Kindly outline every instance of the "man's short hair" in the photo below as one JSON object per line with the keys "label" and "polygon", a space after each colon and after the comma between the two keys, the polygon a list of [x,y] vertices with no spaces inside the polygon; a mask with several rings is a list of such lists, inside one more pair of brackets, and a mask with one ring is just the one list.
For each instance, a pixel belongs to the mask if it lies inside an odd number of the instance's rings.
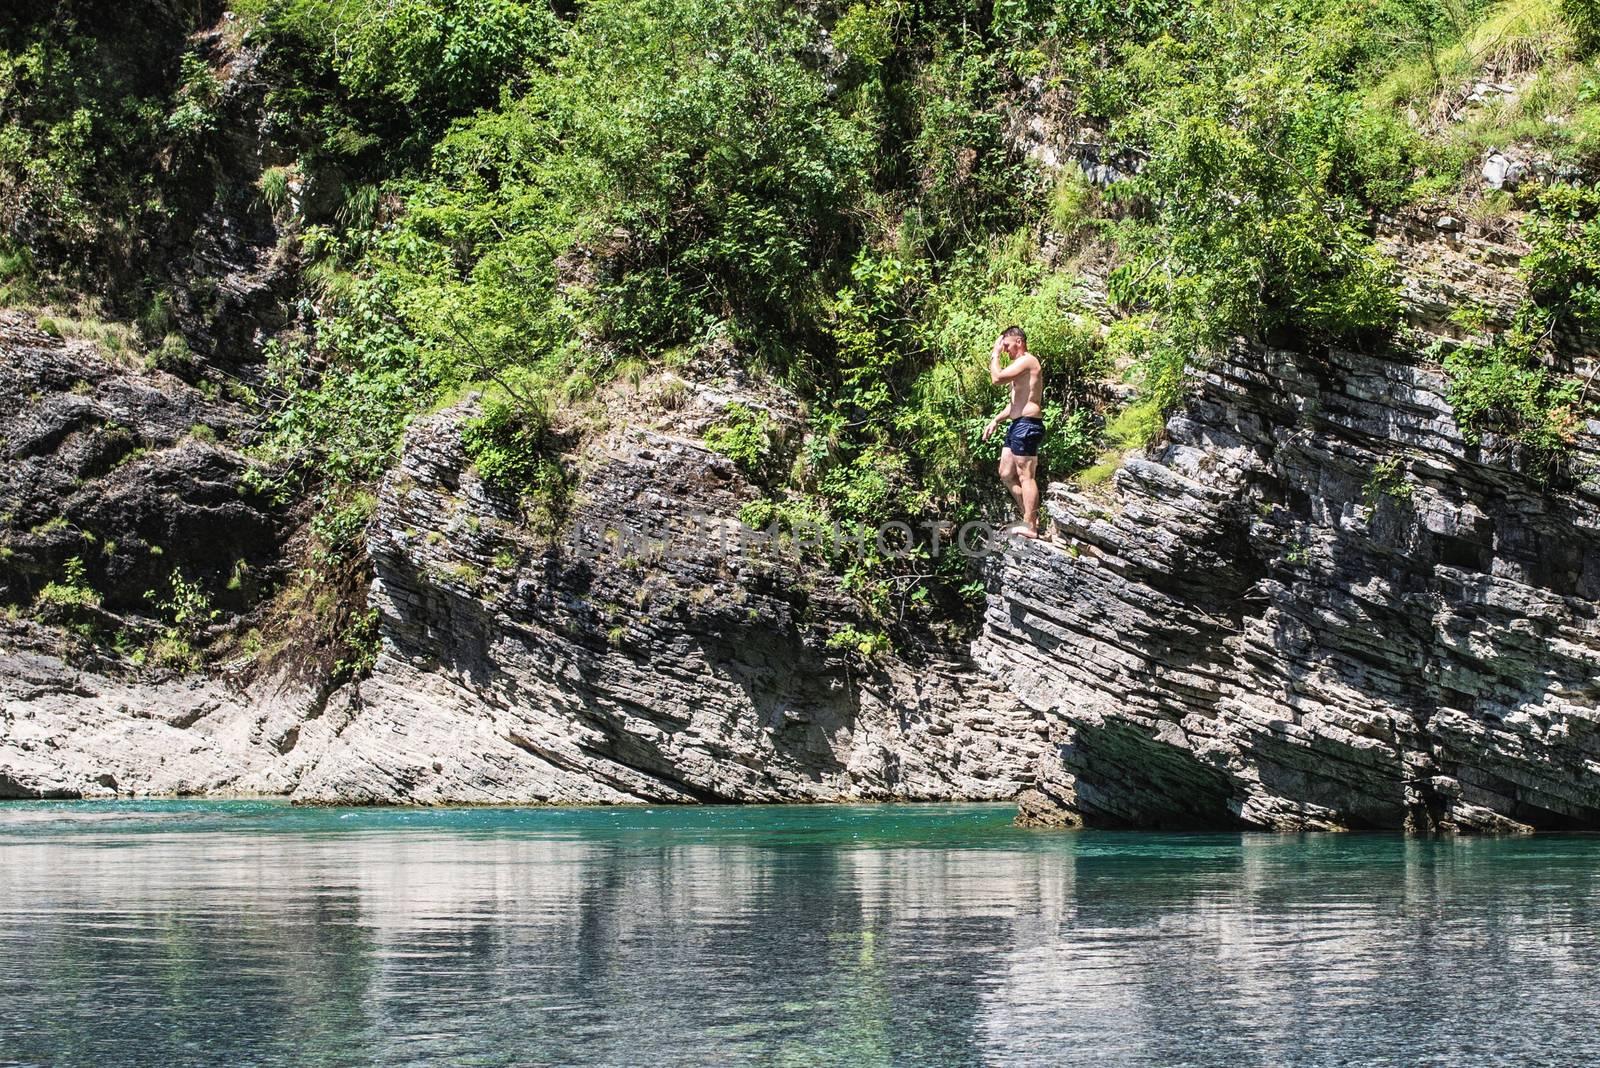
{"label": "man's short hair", "polygon": [[1016,337],[1026,346],[1026,337],[1025,333],[1020,326],[1013,325],[1006,328],[1002,334],[1002,338]]}

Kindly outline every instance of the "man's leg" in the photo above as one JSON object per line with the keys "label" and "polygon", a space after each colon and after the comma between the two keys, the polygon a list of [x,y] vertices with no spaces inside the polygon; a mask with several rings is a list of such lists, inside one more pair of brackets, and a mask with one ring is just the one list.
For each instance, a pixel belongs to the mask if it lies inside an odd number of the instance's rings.
{"label": "man's leg", "polygon": [[1023,514],[1023,521],[1029,532],[1037,532],[1039,492],[1036,481],[1037,456],[1015,457],[1015,468],[1018,484],[1017,495]]}
{"label": "man's leg", "polygon": [[1023,510],[1023,499],[1018,474],[1018,459],[1008,446],[1002,450],[998,471],[1000,479],[1010,493],[1019,510]]}

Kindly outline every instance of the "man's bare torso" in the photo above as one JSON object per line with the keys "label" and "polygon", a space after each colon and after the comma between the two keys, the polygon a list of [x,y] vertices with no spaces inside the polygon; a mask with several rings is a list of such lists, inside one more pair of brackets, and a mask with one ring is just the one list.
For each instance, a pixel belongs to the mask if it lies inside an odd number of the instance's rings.
{"label": "man's bare torso", "polygon": [[1028,361],[1030,367],[1010,382],[1011,394],[1011,406],[1008,414],[1009,418],[1030,417],[1040,417],[1042,413],[1042,370],[1036,358],[1029,354],[1018,358]]}

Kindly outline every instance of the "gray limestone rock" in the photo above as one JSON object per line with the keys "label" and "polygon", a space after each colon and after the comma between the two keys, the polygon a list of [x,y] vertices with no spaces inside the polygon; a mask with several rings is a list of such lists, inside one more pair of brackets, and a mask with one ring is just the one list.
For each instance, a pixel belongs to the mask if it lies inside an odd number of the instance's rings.
{"label": "gray limestone rock", "polygon": [[[1239,349],[1208,376],[1201,395],[1168,425],[1166,442],[1154,455],[1127,460],[1104,499],[1055,488],[1048,504],[1059,543],[1013,547],[994,570],[985,628],[974,649],[977,661],[1049,720],[1054,745],[1021,812],[1024,821],[1153,826],[1500,831],[1600,825],[1600,655],[1600,500],[1592,485],[1544,493],[1461,439],[1448,415],[1442,375],[1409,357]],[[1387,459],[1404,475],[1376,484],[1372,472]]]}
{"label": "gray limestone rock", "polygon": [[862,662],[825,646],[833,623],[853,617],[834,579],[808,572],[766,546],[740,552],[738,506],[760,496],[727,461],[691,437],[634,424],[590,437],[578,451],[576,505],[559,539],[535,539],[510,508],[478,480],[461,449],[459,409],[414,426],[401,465],[385,482],[369,545],[377,574],[372,603],[381,610],[385,649],[372,676],[359,686],[349,724],[293,792],[299,801],[492,802],[830,801],[852,799],[1009,799],[1044,750],[1035,717],[960,662]]}
{"label": "gray limestone rock", "polygon": [[1481,167],[1481,175],[1486,185],[1492,189],[1515,189],[1529,173],[1527,164],[1498,152],[1491,152]]}
{"label": "gray limestone rock", "polygon": [[246,693],[219,679],[142,679],[102,660],[75,661],[63,656],[38,626],[8,626],[0,639],[0,798],[86,798],[140,795],[282,795],[298,781],[309,755],[324,748],[333,722],[323,717],[324,706],[305,690],[262,687]]}
{"label": "gray limestone rock", "polygon": [[[1014,542],[990,560],[984,625],[970,648],[866,660],[827,641],[854,613],[837,579],[778,550],[740,541],[739,511],[764,491],[701,439],[730,401],[764,409],[791,449],[803,428],[793,400],[752,386],[726,359],[715,382],[649,381],[670,404],[615,397],[604,429],[578,429],[565,459],[572,487],[560,525],[531,524],[521,505],[478,479],[460,444],[471,403],[417,421],[382,489],[367,539],[383,648],[369,677],[328,696],[260,680],[246,691],[217,679],[162,679],[64,645],[36,623],[6,625],[0,644],[0,796],[270,792],[308,803],[515,803],[1017,799],[1023,822],[1055,825],[1519,831],[1600,826],[1600,458],[1593,424],[1577,445],[1573,480],[1541,488],[1494,436],[1470,445],[1456,427],[1428,342],[1452,337],[1449,311],[1469,301],[1503,322],[1517,303],[1516,251],[1478,231],[1388,220],[1380,241],[1401,265],[1408,332],[1382,353],[1237,347],[1218,362],[1151,452],[1127,456],[1106,490],[1050,489],[1051,542]],[[175,530],[215,530],[233,554],[281,555],[281,519],[237,491],[238,457],[188,429],[199,421],[229,433],[231,413],[184,387],[101,363],[10,322],[9,468],[0,483],[12,509],[4,582],[38,584],[83,540],[49,517],[132,544],[156,516],[170,545]],[[131,616],[144,573],[117,580],[105,569],[106,608]]]}

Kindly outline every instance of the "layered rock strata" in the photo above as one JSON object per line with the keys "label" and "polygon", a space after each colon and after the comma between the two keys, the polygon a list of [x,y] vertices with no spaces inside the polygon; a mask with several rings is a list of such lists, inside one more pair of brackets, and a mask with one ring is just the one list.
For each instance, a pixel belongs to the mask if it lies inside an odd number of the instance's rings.
{"label": "layered rock strata", "polygon": [[1043,750],[1041,720],[961,662],[867,662],[827,646],[837,623],[853,617],[835,579],[802,569],[781,547],[751,544],[737,517],[741,505],[759,496],[730,462],[690,436],[631,423],[594,436],[580,453],[574,503],[559,541],[544,545],[472,471],[460,447],[459,412],[447,412],[413,428],[402,464],[385,482],[370,542],[385,644],[376,670],[358,689],[347,725],[294,792],[299,800],[451,802],[828,801],[852,799],[1005,799],[1015,796]]}
{"label": "layered rock strata", "polygon": [[1412,230],[1390,242],[1403,264],[1414,333],[1405,347],[1377,354],[1240,347],[1213,370],[1153,455],[1128,457],[1106,493],[1087,496],[1057,486],[1047,504],[1060,546],[1027,546],[1004,556],[994,576],[977,662],[1051,721],[1055,746],[1021,807],[1025,823],[1502,831],[1600,826],[1600,497],[1594,423],[1579,440],[1567,483],[1546,488],[1515,469],[1502,442],[1468,443],[1452,417],[1443,373],[1417,354],[1449,308],[1471,301],[1504,315],[1516,290],[1509,251],[1479,238]]}
{"label": "layered rock strata", "polygon": [[[1387,242],[1403,266],[1411,327],[1397,345],[1377,352],[1239,347],[1212,368],[1154,449],[1126,457],[1107,488],[1049,490],[1053,542],[1014,543],[988,562],[988,607],[971,650],[867,659],[831,638],[855,617],[838,580],[779,547],[745,544],[738,516],[763,490],[703,443],[703,430],[736,400],[797,437],[803,425],[791,402],[721,366],[699,383],[653,378],[659,403],[619,396],[605,425],[576,430],[559,524],[541,522],[478,478],[460,443],[470,404],[416,422],[367,532],[383,648],[369,677],[330,696],[284,687],[148,677],[104,654],[65,654],[37,623],[7,623],[0,690],[0,796],[266,792],[315,803],[675,802],[1021,798],[1023,820],[1045,824],[1504,831],[1600,826],[1600,499],[1596,425],[1578,442],[1568,480],[1542,487],[1491,437],[1472,445],[1455,423],[1431,342],[1452,340],[1447,311],[1470,302],[1501,319],[1515,306],[1514,250],[1480,234],[1420,224],[1393,228]],[[29,594],[90,541],[174,545],[216,531],[216,559],[268,575],[283,544],[282,518],[236,489],[243,462],[225,446],[238,414],[199,394],[12,326],[0,338],[16,353],[6,492],[13,503],[3,579]],[[90,568],[105,611],[133,610],[138,590],[154,579],[149,550],[121,561],[121,545]]]}

